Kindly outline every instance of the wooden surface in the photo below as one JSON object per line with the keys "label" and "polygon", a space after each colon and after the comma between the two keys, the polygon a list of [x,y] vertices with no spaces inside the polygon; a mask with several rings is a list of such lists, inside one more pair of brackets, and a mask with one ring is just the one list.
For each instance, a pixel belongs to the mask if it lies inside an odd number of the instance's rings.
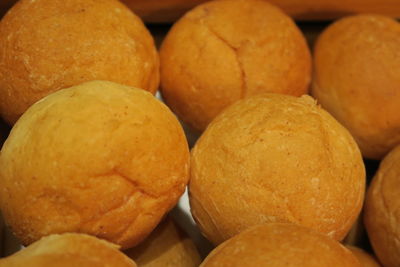
{"label": "wooden surface", "polygon": [[[349,15],[360,13],[371,13],[382,14],[395,17],[400,17],[400,0],[268,0],[269,2],[278,6],[285,12],[298,20],[308,21],[311,20],[330,20]],[[207,0],[121,0],[129,6],[147,22],[154,22],[158,23],[174,21],[188,10],[201,3],[209,1]]]}

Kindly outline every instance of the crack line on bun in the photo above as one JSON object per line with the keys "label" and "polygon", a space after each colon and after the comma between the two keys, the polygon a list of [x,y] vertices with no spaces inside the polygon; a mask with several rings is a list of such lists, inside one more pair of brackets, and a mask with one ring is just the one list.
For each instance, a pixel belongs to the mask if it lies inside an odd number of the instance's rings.
{"label": "crack line on bun", "polygon": [[241,86],[240,99],[242,99],[246,96],[247,90],[247,82],[246,73],[243,65],[239,55],[239,51],[241,47],[242,46],[236,47],[229,42],[213,29],[210,26],[202,24],[203,26],[219,40],[227,46],[228,48],[232,50],[236,58],[236,59],[239,69],[241,77],[241,82],[242,82]]}

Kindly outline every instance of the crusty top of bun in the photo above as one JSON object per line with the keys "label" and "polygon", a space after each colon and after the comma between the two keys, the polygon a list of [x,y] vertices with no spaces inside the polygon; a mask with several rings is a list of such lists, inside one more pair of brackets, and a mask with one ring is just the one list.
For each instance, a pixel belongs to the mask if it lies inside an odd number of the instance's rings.
{"label": "crusty top of bun", "polygon": [[365,15],[350,16],[337,21],[328,27],[319,37],[314,51],[314,75],[312,93],[317,99],[319,103],[350,131],[358,143],[363,154],[366,158],[380,159],[392,149],[396,144],[400,144],[400,118],[399,114],[400,100],[400,24],[393,19],[384,16],[363,14]]}
{"label": "crusty top of bun", "polygon": [[238,267],[247,266],[270,267],[279,267],[283,266],[294,267],[339,267],[352,267],[361,266],[355,256],[347,249],[338,242],[324,235],[319,234],[309,229],[292,224],[280,223],[269,223],[248,229],[223,243],[211,252],[201,265],[201,267]]}
{"label": "crusty top of bun", "polygon": [[190,200],[192,213],[204,234],[214,243],[218,244],[251,226],[267,222],[291,222],[307,226],[338,240],[343,239],[357,218],[363,203],[365,187],[365,170],[360,151],[348,131],[323,109],[309,96],[295,97],[276,94],[264,94],[239,101],[226,109],[209,125],[192,150],[191,159]]}
{"label": "crusty top of bun", "polygon": [[163,42],[160,50],[161,70],[161,89],[165,101],[180,118],[197,130],[203,131],[213,118],[225,108],[236,101],[245,97],[268,92],[299,96],[307,93],[311,77],[311,57],[305,38],[292,19],[276,7],[263,0],[221,0],[208,2],[198,6],[187,13],[173,25]]}
{"label": "crusty top of bun", "polygon": [[400,242],[400,215],[399,211],[400,203],[400,144],[390,152],[381,162],[379,168],[372,181],[368,189],[364,209],[364,221],[370,242],[377,257],[383,265],[391,267],[400,266]]}
{"label": "crusty top of bun", "polygon": [[0,266],[9,267],[25,266],[34,267],[51,267],[55,266],[68,267],[102,267],[136,267],[137,265],[130,259],[118,250],[118,246],[85,234],[66,233],[61,235],[55,234],[43,238],[24,249],[9,257],[0,260]]}
{"label": "crusty top of bun", "polygon": [[24,244],[29,244],[43,236],[54,233],[73,232],[81,232],[91,234],[119,244],[125,248],[136,245],[152,231],[162,218],[176,203],[183,192],[188,181],[189,167],[189,153],[186,138],[179,122],[169,109],[151,94],[143,90],[104,81],[94,81],[58,91],[44,98],[28,109],[15,125],[2,148],[0,158],[0,179],[2,186],[0,193],[0,204],[6,221]]}
{"label": "crusty top of bun", "polygon": [[10,123],[14,123],[27,108],[41,98],[55,91],[93,80],[107,80],[147,90],[153,93],[157,92],[159,81],[159,65],[158,54],[152,37],[139,17],[134,14],[125,6],[116,0],[21,0],[5,15],[0,24],[0,111],[5,120]]}

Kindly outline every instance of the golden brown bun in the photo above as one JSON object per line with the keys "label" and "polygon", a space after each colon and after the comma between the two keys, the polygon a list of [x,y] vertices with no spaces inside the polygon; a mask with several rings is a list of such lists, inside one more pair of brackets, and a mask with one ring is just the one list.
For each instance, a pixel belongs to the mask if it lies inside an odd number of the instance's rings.
{"label": "golden brown bun", "polygon": [[136,267],[137,265],[130,259],[118,250],[118,246],[85,234],[66,233],[61,235],[51,235],[43,238],[17,253],[9,257],[0,260],[0,266],[9,267],[27,266],[32,267],[51,267],[55,266],[68,267],[98,267],[102,266],[117,267]]}
{"label": "golden brown bun", "polygon": [[268,222],[291,222],[309,227],[338,240],[343,239],[357,218],[363,202],[365,186],[365,170],[359,149],[350,134],[309,96],[296,97],[274,94],[265,94],[240,101],[223,111],[209,126],[200,138],[192,151],[191,163],[190,200],[192,214],[205,236],[215,244],[219,244],[251,226]]}
{"label": "golden brown bun", "polygon": [[189,12],[175,24],[167,35],[160,50],[161,70],[161,86],[163,96],[166,102],[179,117],[197,130],[204,130],[211,120],[226,107],[238,100],[245,97],[267,92],[287,94],[299,96],[307,92],[310,80],[311,59],[309,50],[303,35],[291,19],[277,8],[261,0],[221,0],[203,4]]}
{"label": "golden brown bun", "polygon": [[400,24],[394,20],[386,17],[373,15],[360,15],[343,19],[328,27],[320,37],[315,48],[315,72],[312,92],[322,106],[326,109],[352,133],[358,143],[363,154],[366,158],[380,159],[396,145],[400,143],[400,118],[399,114],[400,100]]}
{"label": "golden brown bun", "polygon": [[148,238],[139,245],[124,252],[137,263],[140,267],[197,267],[201,262],[200,256],[193,242],[178,226],[171,218],[167,217],[151,234]]}
{"label": "golden brown bun", "polygon": [[[329,20],[338,18],[346,15],[360,13],[367,13],[372,12],[400,18],[400,6],[398,0],[269,0],[267,1],[283,9],[286,13],[295,18],[301,20]],[[181,16],[188,10],[199,4],[208,0],[121,0],[132,9],[147,22],[173,22]]]}
{"label": "golden brown bun", "polygon": [[356,257],[361,264],[362,267],[379,267],[381,266],[373,256],[367,253],[363,250],[357,247],[350,246],[346,246]]}
{"label": "golden brown bun", "polygon": [[125,248],[132,247],[142,240],[154,229],[166,212],[174,206],[183,192],[188,181],[189,167],[189,153],[184,133],[178,121],[168,108],[146,91],[108,82],[90,82],[54,93],[33,105],[16,123],[2,149],[0,157],[0,182],[2,186],[0,193],[0,202],[5,220],[25,245],[33,242],[44,236],[55,233],[74,232],[87,233],[114,242]]}
{"label": "golden brown bun", "polygon": [[391,267],[400,266],[400,245],[399,241],[400,237],[400,229],[399,225],[400,219],[400,214],[398,208],[400,204],[400,146],[398,146],[385,157],[380,166],[378,171],[372,181],[367,194],[364,212],[365,213],[364,220],[368,235],[375,253],[381,263],[385,266]]}
{"label": "golden brown bun", "polygon": [[326,236],[317,233],[309,229],[292,224],[280,223],[270,223],[257,226],[241,233],[230,239],[219,246],[209,255],[201,265],[203,267],[224,266],[229,267],[241,266],[273,267],[289,266],[296,267],[339,267],[352,267],[361,266],[353,254],[338,242]]}
{"label": "golden brown bun", "polygon": [[157,90],[159,82],[159,61],[152,37],[139,18],[123,5],[116,0],[22,0],[7,13],[0,24],[0,111],[5,120],[13,124],[23,112],[33,103],[52,92],[88,81],[95,80],[108,80],[147,90],[153,93]]}

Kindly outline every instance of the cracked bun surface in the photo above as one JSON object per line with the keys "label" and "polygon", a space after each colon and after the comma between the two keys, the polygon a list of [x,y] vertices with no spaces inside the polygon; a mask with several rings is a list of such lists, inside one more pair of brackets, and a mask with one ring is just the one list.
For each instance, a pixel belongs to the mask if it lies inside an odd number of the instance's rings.
{"label": "cracked bun surface", "polygon": [[150,235],[150,236],[139,245],[124,252],[137,263],[141,267],[198,267],[201,262],[201,258],[194,243],[182,229],[168,216],[163,222],[159,224],[155,230]]}
{"label": "cracked bun surface", "polygon": [[293,21],[279,9],[262,0],[221,0],[206,3],[196,7],[183,16],[172,28],[163,42],[160,50],[161,70],[161,89],[163,97],[167,104],[182,120],[198,130],[203,131],[211,120],[226,107],[236,101],[245,97],[267,92],[278,93],[300,96],[307,92],[310,80],[311,59],[309,50],[304,37]]}
{"label": "cracked bun surface", "polygon": [[191,154],[191,175],[189,194],[192,214],[204,235],[215,244],[219,244],[251,226],[269,222],[290,222],[305,226],[338,240],[342,240],[348,232],[358,216],[364,200],[365,180],[365,170],[360,151],[350,134],[329,114],[317,105],[315,100],[308,96],[297,97],[275,94],[263,94],[242,100],[225,109],[209,126],[197,142]]}
{"label": "cracked bun surface", "polygon": [[118,250],[118,246],[103,240],[98,239],[92,236],[81,234],[68,233],[60,235],[51,235],[43,238],[26,248],[7,258],[0,259],[0,267],[18,267],[22,266],[37,267],[51,267],[55,266],[64,267],[80,266],[91,267],[136,267],[137,265],[130,259]]}
{"label": "cracked bun surface", "polygon": [[398,146],[387,155],[381,163],[379,168],[369,187],[364,208],[364,221],[370,241],[376,255],[382,264],[389,267],[400,266],[400,245],[399,241],[400,237],[400,229],[399,225],[400,219],[400,213],[398,208],[400,204],[400,146]]}
{"label": "cracked bun surface", "polygon": [[317,233],[309,229],[297,225],[286,223],[269,223],[254,227],[235,236],[214,249],[201,265],[201,267],[225,266],[234,267],[250,266],[269,267],[279,267],[283,266],[294,267],[318,267],[322,266],[329,267],[335,267],[339,266],[348,267],[361,267],[361,265],[352,253],[338,242],[326,236]]}
{"label": "cracked bun surface", "polygon": [[35,104],[18,120],[2,148],[0,158],[0,206],[6,222],[25,246],[42,237],[53,233],[78,232],[90,234],[118,244],[125,248],[132,247],[141,241],[154,229],[161,219],[177,202],[183,192],[188,181],[189,169],[189,152],[184,133],[177,119],[167,107],[148,92],[110,82],[94,81],[53,93]]}
{"label": "cracked bun surface", "polygon": [[3,118],[9,123],[14,123],[29,106],[45,96],[55,91],[93,80],[107,80],[143,89],[155,93],[158,88],[159,80],[159,59],[152,37],[140,19],[117,0],[21,0],[7,13],[0,23],[0,112]]}
{"label": "cracked bun surface", "polygon": [[334,23],[321,34],[316,45],[314,55],[314,79],[311,93],[317,98],[319,103],[351,132],[365,157],[375,159],[381,159],[394,147],[400,143],[400,118],[399,114],[400,96],[400,24],[393,19],[387,17],[375,15],[359,15],[345,18]]}

